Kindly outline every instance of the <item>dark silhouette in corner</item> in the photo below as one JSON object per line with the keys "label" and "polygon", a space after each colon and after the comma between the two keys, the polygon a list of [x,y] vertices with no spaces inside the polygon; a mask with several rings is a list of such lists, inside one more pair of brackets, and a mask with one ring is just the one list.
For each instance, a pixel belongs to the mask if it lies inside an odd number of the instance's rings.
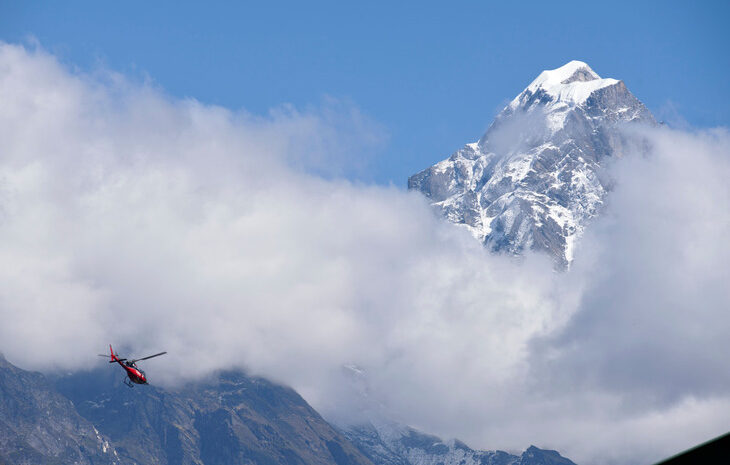
{"label": "dark silhouette in corner", "polygon": [[674,465],[693,464],[716,463],[722,463],[730,454],[730,432],[726,434],[701,444],[684,452],[676,455],[656,464],[657,465]]}

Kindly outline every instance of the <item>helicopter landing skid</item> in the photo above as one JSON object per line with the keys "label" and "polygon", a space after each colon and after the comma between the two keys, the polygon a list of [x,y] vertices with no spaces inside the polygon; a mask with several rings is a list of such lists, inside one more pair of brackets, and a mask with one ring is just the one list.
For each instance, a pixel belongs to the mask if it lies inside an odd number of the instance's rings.
{"label": "helicopter landing skid", "polygon": [[135,386],[133,384],[129,378],[125,377],[125,380],[124,378],[123,382],[127,387],[132,388]]}

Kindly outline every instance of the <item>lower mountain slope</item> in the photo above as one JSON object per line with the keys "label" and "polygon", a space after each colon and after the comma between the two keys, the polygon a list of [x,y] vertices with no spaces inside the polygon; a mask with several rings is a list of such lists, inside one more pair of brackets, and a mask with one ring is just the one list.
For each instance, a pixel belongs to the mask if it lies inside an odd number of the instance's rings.
{"label": "lower mountain slope", "polygon": [[476,451],[456,440],[446,442],[406,426],[384,421],[337,429],[327,422],[292,389],[236,371],[221,372],[204,380],[173,389],[165,389],[155,386],[137,386],[131,389],[122,384],[122,373],[108,368],[51,377],[19,369],[0,356],[0,465],[53,464],[104,465],[228,465],[233,464],[254,465],[575,465],[555,452],[531,447],[519,456],[501,451]]}
{"label": "lower mountain slope", "polygon": [[273,465],[373,465],[371,461],[326,421],[293,390],[259,378],[249,377],[240,372],[222,372],[202,382],[192,383],[177,390],[168,390],[153,386],[139,386],[131,389],[122,384],[122,373],[106,369],[50,377],[20,369],[0,356],[0,465],[58,464],[95,465],[168,465],[183,464],[211,465],[250,464]]}
{"label": "lower mountain slope", "polygon": [[80,414],[110,438],[124,463],[195,464],[217,465],[240,464],[255,464],[372,465],[370,461],[329,424],[293,390],[262,379],[249,377],[240,372],[222,372],[206,381],[193,383],[176,390],[167,390],[152,386],[141,386],[131,389],[123,385],[118,375],[103,371],[61,378],[56,381],[57,388],[74,402]]}
{"label": "lower mountain slope", "polygon": [[122,464],[106,437],[99,433],[92,423],[79,415],[71,401],[56,391],[53,385],[42,374],[23,370],[15,367],[0,354],[0,464],[6,465],[43,464],[70,464],[87,465]]}

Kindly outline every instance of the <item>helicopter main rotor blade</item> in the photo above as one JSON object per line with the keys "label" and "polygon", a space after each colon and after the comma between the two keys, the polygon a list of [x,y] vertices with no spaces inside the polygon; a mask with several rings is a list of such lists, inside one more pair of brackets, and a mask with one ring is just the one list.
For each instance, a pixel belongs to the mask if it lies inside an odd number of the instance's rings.
{"label": "helicopter main rotor blade", "polygon": [[109,363],[114,363],[118,361],[125,361],[128,359],[124,358],[118,358],[115,360],[110,360]]}
{"label": "helicopter main rotor blade", "polygon": [[137,361],[145,360],[162,355],[166,354],[168,352],[164,351],[153,355],[147,356],[142,358],[136,359],[131,360],[132,364],[133,363]]}

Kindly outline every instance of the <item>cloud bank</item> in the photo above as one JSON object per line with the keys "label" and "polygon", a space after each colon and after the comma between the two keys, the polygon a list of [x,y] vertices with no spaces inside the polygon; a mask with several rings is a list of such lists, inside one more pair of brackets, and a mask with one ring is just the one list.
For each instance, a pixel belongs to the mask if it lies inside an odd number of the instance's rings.
{"label": "cloud bank", "polygon": [[109,72],[90,74],[71,72],[45,51],[0,43],[0,283],[0,352],[25,369],[68,370],[87,365],[110,342],[137,355],[166,349],[171,355],[149,367],[153,382],[170,384],[220,368],[239,367],[291,385],[329,418],[345,423],[362,417],[343,366],[353,364],[365,370],[370,399],[403,422],[483,448],[523,449],[530,444],[555,448],[582,463],[651,462],[730,428],[730,391],[725,356],[729,352],[730,254],[730,135],[723,130],[695,133],[659,129],[644,133],[652,148],[648,155],[628,155],[611,167],[616,184],[603,216],[588,229],[569,273],[553,273],[548,258],[530,255],[519,261],[487,253],[463,230],[436,219],[421,195],[390,187],[366,185],[337,177],[385,137],[383,129],[349,105],[329,102],[305,112],[282,106],[263,117],[169,97],[159,90]]}

